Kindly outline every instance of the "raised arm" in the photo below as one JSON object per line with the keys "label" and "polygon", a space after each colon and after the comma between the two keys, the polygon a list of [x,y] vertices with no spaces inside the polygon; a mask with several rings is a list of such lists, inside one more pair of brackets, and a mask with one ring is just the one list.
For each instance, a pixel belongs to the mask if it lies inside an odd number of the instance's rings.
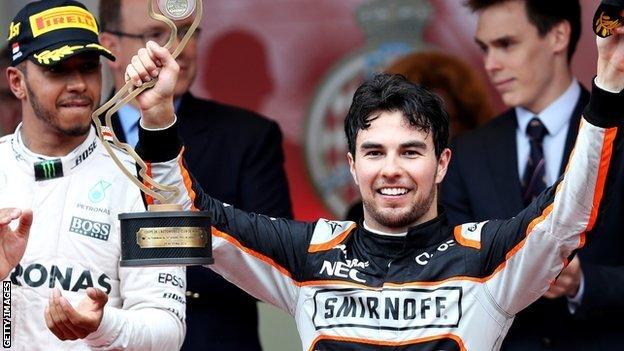
{"label": "raised arm", "polygon": [[[160,183],[175,186],[182,190],[180,196],[174,200],[188,210],[203,210],[209,213],[212,223],[212,243],[215,262],[210,268],[258,299],[271,304],[288,312],[294,313],[307,252],[314,231],[324,226],[330,226],[322,221],[315,223],[304,223],[241,211],[210,197],[202,189],[185,167],[181,143],[177,135],[177,123],[171,127],[160,131],[147,131],[141,128],[137,151],[149,165],[152,177]],[[334,230],[338,231],[342,229],[338,224]]]}
{"label": "raised arm", "polygon": [[[540,297],[568,263],[572,254],[583,247],[591,237],[587,235],[596,223],[603,197],[611,191],[607,177],[616,152],[622,152],[616,145],[622,138],[616,138],[619,128],[624,122],[624,111],[621,107],[624,102],[624,32],[620,27],[612,37],[597,39],[599,55],[596,77],[593,86],[591,100],[583,114],[583,120],[574,150],[563,178],[542,194],[522,212],[510,220],[489,222],[482,226],[475,226],[481,245],[483,265],[484,286],[505,313],[513,315]],[[472,235],[469,230],[470,226],[464,226],[461,231],[466,235]]]}
{"label": "raised arm", "polygon": [[[149,108],[151,98],[144,98],[143,94],[153,93],[157,86],[140,94],[142,106],[140,140],[136,150],[149,166],[150,176],[160,183],[175,186],[182,190],[176,202],[183,205],[186,210],[195,210],[200,209],[209,212],[213,225],[212,233],[214,264],[211,268],[255,297],[290,312],[294,312],[301,273],[309,242],[316,224],[302,223],[244,212],[222,203],[204,194],[184,165],[182,154],[182,146],[177,134],[177,124],[172,124],[174,120],[172,110],[161,108]],[[147,45],[155,56],[139,52],[127,70],[128,78],[139,86],[153,76],[152,72],[160,72],[158,84],[166,79],[162,75],[169,66],[169,58],[164,51],[161,58],[157,48],[152,48],[152,42]],[[155,134],[146,136],[144,128],[150,129]],[[170,88],[167,84],[162,90],[168,93]]]}

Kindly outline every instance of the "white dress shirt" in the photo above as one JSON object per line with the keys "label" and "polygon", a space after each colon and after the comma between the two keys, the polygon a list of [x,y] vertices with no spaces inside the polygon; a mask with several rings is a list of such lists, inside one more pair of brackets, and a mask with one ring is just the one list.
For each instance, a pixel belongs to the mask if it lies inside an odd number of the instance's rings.
{"label": "white dress shirt", "polygon": [[563,157],[563,152],[573,111],[581,94],[581,88],[577,80],[575,79],[564,93],[542,111],[536,114],[521,107],[515,107],[518,125],[516,132],[516,139],[519,179],[523,179],[523,175],[529,155],[530,149],[529,139],[526,133],[526,129],[531,119],[536,116],[540,119],[548,131],[543,141],[543,148],[545,167],[545,181],[547,186],[550,186],[558,179]]}

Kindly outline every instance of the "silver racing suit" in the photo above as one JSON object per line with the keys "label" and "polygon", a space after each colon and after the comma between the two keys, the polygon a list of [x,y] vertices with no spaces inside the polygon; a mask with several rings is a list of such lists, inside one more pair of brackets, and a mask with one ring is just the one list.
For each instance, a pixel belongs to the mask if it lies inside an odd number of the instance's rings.
{"label": "silver racing suit", "polygon": [[[5,314],[10,303],[10,318],[4,320],[10,322],[10,350],[107,350],[111,349],[146,350],[176,350],[181,347],[185,332],[185,270],[181,268],[123,268],[119,267],[120,253],[120,242],[117,213],[145,211],[142,197],[137,187],[126,178],[109,157],[92,127],[87,139],[67,156],[55,159],[34,154],[22,143],[19,126],[16,133],[0,139],[0,208],[10,207],[33,208],[34,219],[24,258],[3,283],[3,305]],[[45,324],[44,313],[51,291],[56,287],[75,306],[86,297],[85,290],[91,286],[105,291],[109,297],[99,329],[83,340],[61,341],[49,331]],[[136,174],[134,161],[125,154],[117,153],[129,170]]]}

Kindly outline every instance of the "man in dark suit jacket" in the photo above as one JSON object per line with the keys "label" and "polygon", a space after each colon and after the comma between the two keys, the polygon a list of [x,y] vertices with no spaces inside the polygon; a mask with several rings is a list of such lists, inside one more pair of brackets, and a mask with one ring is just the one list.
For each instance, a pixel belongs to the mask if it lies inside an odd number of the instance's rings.
{"label": "man in dark suit jacket", "polygon": [[[188,90],[195,76],[197,35],[189,43],[177,59],[181,69],[176,89],[176,114],[179,121],[180,135],[186,146],[184,158],[189,168],[207,193],[222,201],[245,210],[280,217],[293,217],[286,178],[283,166],[282,135],[277,123],[249,111],[211,101],[199,99],[191,95]],[[251,297],[210,270],[203,267],[187,267],[187,334],[182,350],[222,350],[255,351],[262,349],[259,344],[256,301]],[[116,88],[123,86],[125,66],[144,41],[151,40],[162,43],[168,39],[168,29],[165,24],[155,21],[148,17],[145,0],[107,0],[100,3],[100,13],[103,30],[101,43],[116,54],[118,60],[110,66],[113,72]],[[134,145],[137,139],[137,128],[138,116],[131,105],[127,105],[118,111],[119,117],[113,119],[114,129],[119,139]],[[184,35],[193,18],[176,22],[180,35]]]}
{"label": "man in dark suit jacket", "polygon": [[[460,136],[452,143],[453,154],[441,192],[441,200],[452,224],[511,217],[518,213],[532,196],[529,186],[533,168],[526,166],[535,155],[541,156],[541,173],[537,179],[547,186],[551,185],[563,172],[577,133],[581,112],[590,95],[571,75],[570,64],[580,33],[580,6],[578,1],[564,0],[469,0],[468,5],[479,15],[476,40],[483,51],[486,71],[506,104],[512,108],[480,128]],[[618,194],[611,194],[610,203],[594,230],[599,231],[563,272],[544,297],[517,315],[501,350],[610,350],[621,343],[624,331],[618,323],[604,323],[608,315],[615,317],[624,310],[624,240],[621,234],[623,212],[622,205],[623,177],[613,169],[608,180],[618,183]],[[540,119],[539,125],[545,127],[539,147],[531,145],[530,136],[526,134],[534,117]]]}

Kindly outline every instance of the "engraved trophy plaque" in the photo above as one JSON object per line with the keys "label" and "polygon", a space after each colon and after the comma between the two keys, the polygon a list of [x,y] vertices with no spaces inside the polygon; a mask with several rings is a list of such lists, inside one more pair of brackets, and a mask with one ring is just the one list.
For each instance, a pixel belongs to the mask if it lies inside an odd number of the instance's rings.
{"label": "engraved trophy plaque", "polygon": [[[115,95],[92,114],[92,118],[105,148],[118,167],[132,181],[146,194],[157,200],[159,204],[149,205],[147,212],[119,214],[121,233],[121,266],[205,265],[213,263],[209,215],[203,211],[183,211],[181,205],[171,203],[173,198],[179,195],[179,191],[176,187],[161,185],[147,175],[147,166],[130,145],[120,142],[113,131],[111,120],[113,114],[132,99],[145,90],[153,87],[157,80],[155,79],[134,90],[131,81],[127,82]],[[157,0],[161,14],[154,12],[154,0],[147,0],[149,16],[167,24],[171,32],[165,47],[171,50],[177,36],[177,28],[172,20],[182,20],[194,14],[194,19],[189,29],[172,53],[174,59],[178,56],[188,42],[199,25],[202,15],[202,0]],[[139,175],[143,181],[128,171],[113,151],[110,143],[127,152],[135,161],[139,169]],[[105,112],[103,127],[99,116]],[[162,193],[170,193],[170,197],[165,197]]]}

